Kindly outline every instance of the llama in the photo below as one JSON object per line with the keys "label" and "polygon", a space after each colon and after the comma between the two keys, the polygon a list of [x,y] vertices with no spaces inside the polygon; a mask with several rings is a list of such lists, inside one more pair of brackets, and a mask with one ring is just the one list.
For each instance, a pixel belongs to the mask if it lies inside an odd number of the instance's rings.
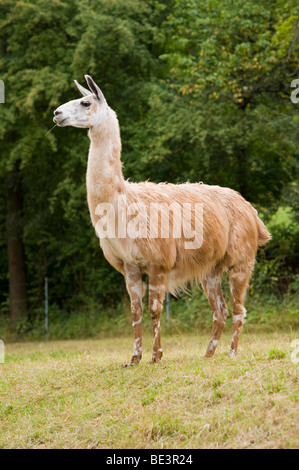
{"label": "llama", "polygon": [[[256,211],[241,195],[232,189],[198,183],[177,184],[144,182],[136,183],[125,180],[122,172],[120,131],[116,113],[109,107],[101,90],[89,75],[85,75],[89,91],[74,80],[83,97],[63,104],[54,111],[54,121],[59,127],[71,126],[88,129],[90,144],[86,177],[87,199],[92,223],[97,232],[105,232],[103,236],[99,235],[101,248],[106,259],[113,267],[124,275],[131,302],[132,325],[134,330],[134,345],[132,359],[123,366],[138,365],[142,356],[142,299],[144,292],[143,274],[147,274],[149,283],[149,309],[153,327],[153,346],[151,363],[161,363],[162,351],[160,333],[160,318],[166,291],[176,295],[192,283],[201,283],[210,305],[213,316],[213,326],[205,357],[213,356],[229,313],[221,289],[221,276],[228,270],[233,310],[233,333],[229,356],[234,357],[237,352],[240,335],[246,316],[244,298],[254,265],[258,247],[266,244],[272,238]],[[146,230],[134,237],[129,235],[126,230],[134,217],[134,209],[139,215],[137,230],[144,222]],[[148,228],[151,206],[159,205],[159,216],[152,225],[159,235],[151,237]],[[169,226],[168,236],[162,236],[163,223],[167,219]],[[112,231],[105,235],[109,223],[115,223],[119,232]],[[185,207],[190,209],[184,220],[178,216]],[[199,243],[191,246],[186,243],[198,239]],[[181,236],[174,234],[179,225]],[[171,206],[171,218],[166,210]]]}

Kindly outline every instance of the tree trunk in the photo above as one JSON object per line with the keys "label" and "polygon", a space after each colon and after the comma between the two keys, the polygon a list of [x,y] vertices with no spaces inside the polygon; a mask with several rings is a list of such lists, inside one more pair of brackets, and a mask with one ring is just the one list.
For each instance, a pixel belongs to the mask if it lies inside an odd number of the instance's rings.
{"label": "tree trunk", "polygon": [[9,293],[10,319],[15,323],[27,316],[27,301],[26,282],[25,269],[24,250],[22,236],[22,197],[20,177],[20,173],[17,164],[14,170],[9,174],[8,181],[7,206],[7,238],[9,274]]}

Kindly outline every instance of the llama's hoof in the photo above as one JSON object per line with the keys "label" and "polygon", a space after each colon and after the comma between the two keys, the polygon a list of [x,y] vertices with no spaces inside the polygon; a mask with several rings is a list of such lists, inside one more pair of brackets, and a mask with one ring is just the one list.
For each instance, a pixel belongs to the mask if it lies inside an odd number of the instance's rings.
{"label": "llama's hoof", "polygon": [[153,359],[148,363],[151,364],[161,364],[162,362],[162,358],[160,359]]}
{"label": "llama's hoof", "polygon": [[155,350],[153,351],[152,356],[152,361],[151,359],[150,364],[157,364],[162,362],[163,349],[161,348],[157,350]]}
{"label": "llama's hoof", "polygon": [[125,368],[138,365],[141,359],[142,358],[139,358],[135,356],[133,356],[130,362],[126,363],[124,363],[122,367]]}
{"label": "llama's hoof", "polygon": [[160,356],[153,356],[151,362],[150,360],[150,364],[158,364],[162,363],[162,355]]}
{"label": "llama's hoof", "polygon": [[236,353],[235,349],[233,349],[231,348],[228,354],[228,356],[232,358],[236,357]]}
{"label": "llama's hoof", "polygon": [[209,350],[209,348],[206,352],[204,357],[206,358],[210,358],[213,357],[215,351],[213,350]]}

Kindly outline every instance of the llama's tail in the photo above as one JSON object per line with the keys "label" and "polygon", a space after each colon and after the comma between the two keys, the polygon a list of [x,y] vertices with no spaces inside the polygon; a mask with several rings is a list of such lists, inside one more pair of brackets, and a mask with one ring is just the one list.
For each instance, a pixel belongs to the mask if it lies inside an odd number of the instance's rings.
{"label": "llama's tail", "polygon": [[270,233],[269,233],[261,219],[259,218],[257,214],[256,215],[258,231],[258,242],[259,246],[263,246],[264,245],[270,241],[272,237]]}

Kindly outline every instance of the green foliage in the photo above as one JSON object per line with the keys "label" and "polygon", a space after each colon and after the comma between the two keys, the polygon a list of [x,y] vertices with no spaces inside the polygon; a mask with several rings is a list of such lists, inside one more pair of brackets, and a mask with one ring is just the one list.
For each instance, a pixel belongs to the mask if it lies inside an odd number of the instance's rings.
{"label": "green foliage", "polygon": [[[24,330],[41,322],[43,311],[43,285],[45,275],[49,278],[50,305],[57,318],[69,325],[72,314],[87,336],[89,328],[79,322],[82,312],[113,309],[125,295],[124,280],[104,259],[90,221],[86,202],[85,173],[89,142],[85,130],[52,128],[52,111],[60,104],[78,96],[73,79],[82,80],[85,73],[92,75],[100,85],[111,107],[117,112],[121,128],[125,176],[137,181],[144,180],[179,182],[187,180],[229,186],[239,191],[258,208],[273,235],[271,243],[259,253],[254,278],[248,295],[293,293],[298,286],[298,128],[298,108],[290,100],[290,83],[298,69],[298,15],[296,3],[291,0],[268,2],[248,1],[170,0],[145,2],[141,0],[45,0],[16,2],[3,0],[0,6],[0,73],[6,87],[6,103],[1,105],[0,154],[0,221],[1,311],[6,317],[8,310],[8,284],[5,222],[8,173],[17,165],[21,175],[23,203],[22,221],[30,315]],[[189,301],[184,298],[173,305],[183,306],[183,315],[196,322],[202,297]],[[204,308],[210,323],[207,304]]]}
{"label": "green foliage", "polygon": [[[285,2],[275,2],[264,4],[256,1],[238,2],[222,1],[215,4],[208,0],[202,1],[177,1],[162,27],[165,37],[164,53],[159,58],[166,62],[169,69],[169,76],[161,81],[151,101],[148,125],[147,161],[146,170],[154,177],[179,181],[186,179],[230,186],[238,190],[253,203],[269,206],[269,200],[278,199],[284,185],[291,181],[290,175],[296,165],[298,133],[298,127],[296,123],[297,111],[289,99],[290,91],[289,73],[298,67],[298,60],[294,52],[287,61],[287,51],[282,58],[282,40],[290,46],[292,29],[283,30],[284,23],[292,24],[294,33],[294,16],[289,17],[289,11],[295,11],[295,5],[289,5],[290,10],[285,8]],[[157,175],[155,163],[161,168]]]}

